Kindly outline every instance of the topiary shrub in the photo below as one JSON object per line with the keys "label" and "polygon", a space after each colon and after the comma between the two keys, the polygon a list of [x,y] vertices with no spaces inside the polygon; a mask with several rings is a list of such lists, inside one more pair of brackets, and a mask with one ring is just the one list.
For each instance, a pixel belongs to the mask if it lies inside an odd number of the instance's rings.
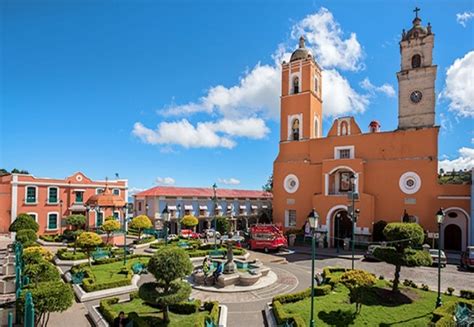
{"label": "topiary shrub", "polygon": [[447,290],[447,294],[451,296],[452,296],[455,290],[453,287],[448,287]]}
{"label": "topiary shrub", "polygon": [[44,260],[36,264],[31,264],[25,265],[24,274],[29,277],[31,283],[37,284],[41,282],[44,282],[60,280],[60,274],[57,268],[52,264]]}
{"label": "topiary shrub", "polygon": [[184,226],[188,228],[192,228],[197,225],[198,225],[199,221],[198,220],[195,216],[191,215],[187,215],[182,218],[181,223]]}
{"label": "topiary shrub", "polygon": [[23,229],[19,231],[18,231],[16,235],[16,241],[22,243],[23,245],[28,244],[34,243],[37,239],[37,236],[35,231],[31,229]]}
{"label": "topiary shrub", "polygon": [[29,260],[24,258],[30,256],[35,256],[36,254],[40,255],[43,260],[48,261],[52,261],[53,257],[53,253],[47,249],[43,247],[37,246],[39,247],[30,247],[23,250],[23,260],[25,261]]}
{"label": "topiary shrub", "polygon": [[14,221],[9,227],[9,231],[12,232],[18,232],[18,231],[27,229],[28,230],[32,230],[36,233],[39,229],[39,226],[33,218],[27,214],[23,213],[20,213]]}
{"label": "topiary shrub", "polygon": [[376,280],[375,275],[369,273],[362,270],[351,270],[346,272],[341,276],[340,281],[343,284],[349,289],[349,294],[351,303],[356,303],[356,315],[360,313],[362,305],[362,301],[364,297],[368,292],[369,288],[370,288],[375,284]]}
{"label": "topiary shrub", "polygon": [[474,299],[474,291],[470,290],[461,290],[460,292],[460,296],[461,298],[470,299]]}

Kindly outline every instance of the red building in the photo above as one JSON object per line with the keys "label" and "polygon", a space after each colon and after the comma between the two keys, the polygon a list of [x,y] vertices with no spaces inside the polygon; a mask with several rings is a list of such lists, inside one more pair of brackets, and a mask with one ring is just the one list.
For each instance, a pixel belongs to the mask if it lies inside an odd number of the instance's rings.
{"label": "red building", "polygon": [[[11,174],[0,177],[0,233],[7,233],[9,226],[20,213],[26,213],[32,216],[40,225],[39,234],[54,234],[61,233],[66,226],[65,219],[70,214],[82,214],[88,217],[88,226],[92,228],[100,226],[107,216],[113,216],[121,220],[125,213],[124,207],[128,197],[128,180],[124,179],[117,180],[95,181],[90,179],[81,172],[78,172],[64,179],[40,178],[26,174]],[[97,196],[103,192],[103,196]]]}

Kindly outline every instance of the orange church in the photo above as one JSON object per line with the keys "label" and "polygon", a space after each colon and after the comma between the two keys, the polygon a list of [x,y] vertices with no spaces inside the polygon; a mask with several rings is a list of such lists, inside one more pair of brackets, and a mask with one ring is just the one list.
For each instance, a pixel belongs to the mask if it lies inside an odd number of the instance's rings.
{"label": "orange church", "polygon": [[469,214],[470,208],[470,185],[442,185],[438,183],[438,142],[439,126],[435,125],[435,83],[437,67],[433,60],[434,35],[430,24],[423,26],[418,15],[413,21],[413,27],[403,34],[400,42],[401,68],[397,73],[398,85],[398,128],[393,131],[381,131],[379,123],[375,120],[367,127],[360,127],[353,117],[342,117],[335,119],[325,138],[322,129],[323,105],[321,68],[306,47],[304,38],[300,38],[299,47],[292,53],[290,61],[282,63],[281,122],[279,153],[274,163],[274,184],[273,213],[274,221],[286,228],[302,228],[313,207],[320,217],[318,232],[326,236],[330,247],[335,245],[337,240],[352,237],[352,222],[350,217],[352,200],[348,200],[354,190],[354,207],[359,210],[355,226],[355,242],[370,242],[372,238],[373,224],[381,220],[389,222],[411,221],[419,223],[426,231],[437,232],[436,213],[440,207],[445,209],[446,217],[441,229],[441,246],[450,250],[462,250],[473,244],[472,235],[474,225]]}

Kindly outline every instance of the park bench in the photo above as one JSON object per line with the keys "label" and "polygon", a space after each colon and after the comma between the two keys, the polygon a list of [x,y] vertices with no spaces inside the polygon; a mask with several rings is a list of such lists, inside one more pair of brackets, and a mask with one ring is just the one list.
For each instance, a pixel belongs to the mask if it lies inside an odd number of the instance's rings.
{"label": "park bench", "polygon": [[142,263],[138,262],[132,265],[132,270],[134,273],[135,274],[140,274],[144,272],[145,270],[145,265]]}
{"label": "park bench", "polygon": [[71,275],[71,279],[73,284],[82,284],[83,280],[85,276],[84,272],[82,271],[80,271],[76,273]]}
{"label": "park bench", "polygon": [[463,303],[460,303],[456,304],[455,312],[455,316],[456,326],[472,326],[474,323],[474,312],[470,309],[469,309],[467,305]]}
{"label": "park bench", "polygon": [[185,249],[190,247],[188,242],[184,241],[179,241],[177,244],[178,247]]}
{"label": "park bench", "polygon": [[215,327],[216,325],[212,320],[210,317],[207,317],[205,321],[205,326],[208,327]]}
{"label": "park bench", "polygon": [[94,260],[102,259],[103,258],[110,257],[110,252],[102,249],[97,248],[96,251],[92,252],[91,254]]}

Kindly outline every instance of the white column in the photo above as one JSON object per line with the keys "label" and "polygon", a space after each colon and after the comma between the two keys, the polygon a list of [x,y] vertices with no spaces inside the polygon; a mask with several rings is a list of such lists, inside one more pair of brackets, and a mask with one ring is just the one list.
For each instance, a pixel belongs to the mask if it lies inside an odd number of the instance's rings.
{"label": "white column", "polygon": [[325,195],[327,196],[329,191],[329,174],[325,174],[325,183],[324,187],[325,191]]}

